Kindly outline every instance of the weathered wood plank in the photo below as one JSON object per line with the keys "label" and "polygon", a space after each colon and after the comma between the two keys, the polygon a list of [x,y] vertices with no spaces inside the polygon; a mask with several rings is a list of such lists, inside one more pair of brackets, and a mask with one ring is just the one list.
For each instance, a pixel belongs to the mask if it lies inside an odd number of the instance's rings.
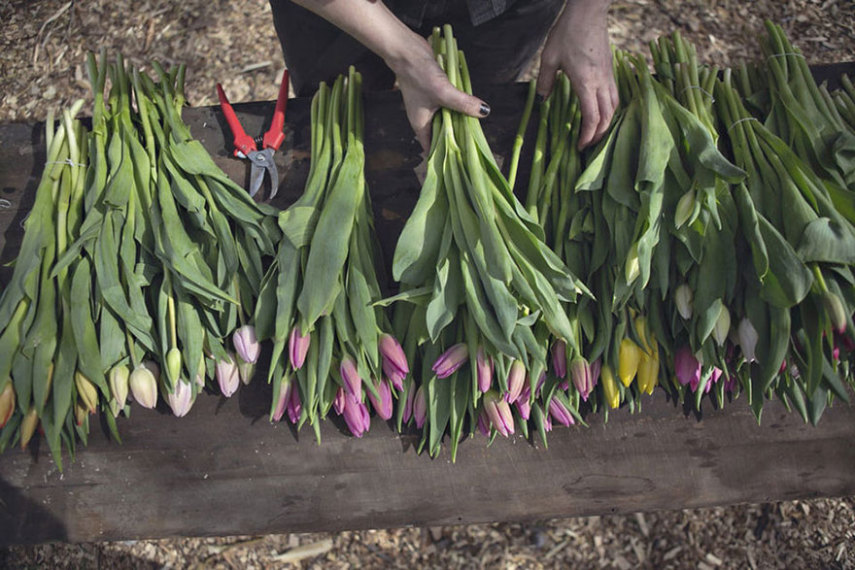
{"label": "weathered wood plank", "polygon": [[[307,431],[297,436],[287,425],[268,425],[269,387],[260,382],[241,389],[230,401],[208,394],[200,396],[187,418],[177,419],[166,412],[135,409],[131,420],[119,420],[123,446],[110,442],[104,429],[94,425],[89,446],[60,474],[45,449],[11,450],[0,457],[0,544],[259,533],[452,524],[627,512],[797,498],[855,495],[855,408],[839,404],[827,411],[818,427],[807,426],[776,403],[768,405],[762,426],[757,426],[744,401],[733,402],[726,410],[706,410],[702,419],[675,407],[660,393],[646,401],[643,414],[613,413],[605,426],[599,416],[590,417],[591,428],[555,429],[548,452],[518,437],[488,447],[482,438],[462,443],[455,466],[445,451],[436,459],[416,455],[417,435],[399,435],[377,419],[365,439],[354,439],[338,421],[323,422],[323,445],[317,446]],[[367,99],[367,174],[380,235],[389,258],[396,236],[417,195],[419,186],[413,171],[419,159],[396,94],[376,94]],[[0,196],[11,203],[0,211],[0,263],[13,259],[20,242],[20,224],[29,208],[44,158],[41,128],[31,125],[0,125]],[[290,102],[286,143],[276,159],[284,180],[276,205],[285,205],[299,193],[308,167],[308,101]],[[205,107],[185,112],[192,131],[231,177],[246,181],[247,165],[230,157],[219,112]],[[520,86],[486,93],[494,114],[484,124],[495,150],[509,149],[525,90]],[[248,132],[261,133],[272,103],[237,106]],[[9,270],[0,268],[0,285],[9,277]]]}

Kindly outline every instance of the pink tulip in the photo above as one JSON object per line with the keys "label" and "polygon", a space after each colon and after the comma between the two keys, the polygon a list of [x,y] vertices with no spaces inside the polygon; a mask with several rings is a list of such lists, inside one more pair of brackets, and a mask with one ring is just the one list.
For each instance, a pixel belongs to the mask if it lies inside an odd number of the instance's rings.
{"label": "pink tulip", "polygon": [[674,366],[675,374],[681,385],[689,385],[692,391],[695,391],[699,385],[701,373],[701,364],[692,353],[688,345],[685,345],[676,351],[674,358]]}
{"label": "pink tulip", "polygon": [[526,382],[526,372],[524,364],[520,360],[516,360],[512,363],[507,380],[507,391],[505,395],[505,400],[509,403],[515,402],[520,396],[523,386]]}
{"label": "pink tulip", "polygon": [[592,367],[582,356],[576,356],[570,364],[570,374],[574,385],[582,398],[583,402],[587,400],[594,388],[594,384],[592,372]]}
{"label": "pink tulip", "polygon": [[482,409],[478,416],[477,424],[477,428],[480,433],[488,438],[490,435],[490,421],[484,409]]}
{"label": "pink tulip", "polygon": [[340,374],[345,388],[348,394],[355,397],[361,397],[362,389],[362,379],[359,375],[356,364],[353,359],[348,356],[344,356],[340,365]]}
{"label": "pink tulip", "polygon": [[272,417],[272,421],[279,422],[284,415],[288,401],[290,400],[290,393],[292,389],[292,380],[286,376],[282,378],[280,383],[279,392],[277,396],[277,402]]}
{"label": "pink tulip", "polygon": [[396,390],[403,391],[403,381],[409,372],[406,356],[399,342],[389,334],[385,334],[380,337],[379,347],[382,358],[382,367],[384,372]]}
{"label": "pink tulip", "polygon": [[519,397],[514,402],[515,407],[520,415],[524,420],[528,420],[530,418],[531,408],[531,394],[529,385],[527,383],[520,393]]}
{"label": "pink tulip", "polygon": [[341,415],[344,411],[346,403],[346,397],[347,393],[343,387],[339,387],[336,392],[336,395],[333,402],[333,407],[337,415]]}
{"label": "pink tulip", "polygon": [[407,391],[402,418],[402,422],[405,424],[409,422],[413,415],[413,407],[415,396],[416,390],[414,385],[411,385]]}
{"label": "pink tulip", "polygon": [[215,368],[215,373],[220,390],[225,397],[231,397],[236,391],[240,384],[240,377],[239,370],[232,353],[228,353],[228,360],[223,360],[217,361]]}
{"label": "pink tulip", "polygon": [[506,437],[514,433],[514,422],[512,413],[508,402],[501,398],[496,392],[491,390],[484,395],[484,408],[488,416],[493,427],[502,435]]}
{"label": "pink tulip", "polygon": [[448,349],[437,359],[432,368],[438,379],[446,378],[458,370],[469,358],[468,349],[464,343],[458,343]]}
{"label": "pink tulip", "polygon": [[348,427],[352,434],[357,438],[361,438],[370,427],[370,418],[367,406],[363,403],[359,401],[349,394],[347,394],[344,409],[343,416]]}
{"label": "pink tulip", "polygon": [[302,410],[301,399],[298,386],[294,385],[290,390],[290,394],[288,402],[286,405],[286,409],[291,423],[296,424],[299,422]]}
{"label": "pink tulip", "polygon": [[289,355],[290,361],[294,370],[300,369],[304,364],[311,339],[310,334],[301,335],[297,325],[292,330],[289,340]]}
{"label": "pink tulip", "polygon": [[427,413],[427,407],[426,400],[422,386],[419,387],[415,394],[413,404],[413,417],[417,428],[421,429],[425,424]]}
{"label": "pink tulip", "polygon": [[237,355],[245,362],[253,364],[257,362],[262,347],[257,339],[255,328],[251,325],[245,325],[234,331],[232,339]]}
{"label": "pink tulip", "polygon": [[176,382],[173,392],[167,394],[166,400],[176,417],[183,417],[188,413],[194,401],[193,396],[193,391],[191,385],[183,380],[179,379]]}
{"label": "pink tulip", "polygon": [[477,376],[478,388],[483,393],[489,390],[491,386],[494,366],[492,357],[487,356],[484,351],[483,347],[479,347],[477,353],[476,358]]}
{"label": "pink tulip", "polygon": [[550,416],[558,422],[566,427],[575,424],[573,416],[564,404],[557,398],[553,397],[550,401],[548,407]]}
{"label": "pink tulip", "polygon": [[393,411],[393,406],[391,386],[388,381],[382,380],[375,385],[379,396],[379,399],[372,394],[369,389],[367,392],[368,397],[377,415],[384,420],[388,420],[392,417]]}

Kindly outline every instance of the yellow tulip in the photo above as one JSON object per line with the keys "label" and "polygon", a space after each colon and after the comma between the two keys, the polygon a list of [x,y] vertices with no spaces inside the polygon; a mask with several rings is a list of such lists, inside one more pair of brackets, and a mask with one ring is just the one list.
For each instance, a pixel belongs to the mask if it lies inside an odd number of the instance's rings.
{"label": "yellow tulip", "polygon": [[628,338],[624,338],[620,344],[619,350],[618,373],[620,380],[626,388],[631,384],[636,375],[642,356],[644,352],[635,342]]}
{"label": "yellow tulip", "polygon": [[607,365],[603,365],[600,373],[600,377],[606,401],[610,407],[614,409],[619,407],[620,403],[620,394],[611,367]]}

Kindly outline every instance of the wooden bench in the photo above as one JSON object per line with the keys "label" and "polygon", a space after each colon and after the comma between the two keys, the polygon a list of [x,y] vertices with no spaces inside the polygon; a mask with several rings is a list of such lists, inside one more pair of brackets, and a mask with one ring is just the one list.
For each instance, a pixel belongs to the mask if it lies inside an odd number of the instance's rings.
{"label": "wooden bench", "polygon": [[[376,418],[364,439],[352,438],[339,420],[324,421],[322,445],[317,445],[309,428],[298,434],[287,424],[268,424],[270,389],[260,378],[228,400],[212,394],[201,394],[187,418],[173,418],[166,409],[151,411],[134,406],[132,418],[118,421],[124,444],[110,442],[105,428],[94,420],[89,445],[60,474],[43,444],[0,454],[0,544],[314,531],[453,524],[618,513],[855,494],[855,408],[839,402],[824,415],[818,427],[811,427],[776,401],[768,403],[758,427],[743,397],[717,411],[706,401],[702,415],[675,405],[660,390],[645,400],[642,414],[619,409],[605,425],[600,414],[587,417],[590,427],[557,428],[550,434],[548,451],[518,436],[488,446],[482,436],[462,443],[454,465],[445,449],[435,460],[416,453],[418,434],[399,434]],[[420,188],[412,169],[421,161],[396,93],[379,93],[366,96],[367,175],[380,236],[387,257]],[[12,205],[0,209],[0,263],[14,259],[21,240],[20,224],[30,207],[45,158],[42,126],[29,124],[0,124],[0,197]],[[275,204],[283,206],[300,194],[308,166],[308,100],[292,100],[289,105],[286,142],[276,159],[284,181]],[[495,152],[508,153],[524,97],[523,86],[505,86],[482,93],[494,109],[484,126]],[[229,175],[244,184],[249,168],[230,157],[224,138],[225,126],[217,108],[196,108],[184,112],[192,131]],[[272,113],[272,102],[235,106],[248,132],[258,133]],[[1,268],[0,284],[9,281],[9,268]]]}

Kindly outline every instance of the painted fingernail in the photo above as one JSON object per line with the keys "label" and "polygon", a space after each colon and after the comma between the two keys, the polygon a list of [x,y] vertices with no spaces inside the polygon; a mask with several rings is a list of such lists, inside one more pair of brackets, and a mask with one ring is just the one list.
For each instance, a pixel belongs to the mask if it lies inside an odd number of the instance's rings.
{"label": "painted fingernail", "polygon": [[479,111],[481,116],[485,117],[489,115],[491,111],[490,106],[486,103],[482,102],[480,106]]}

